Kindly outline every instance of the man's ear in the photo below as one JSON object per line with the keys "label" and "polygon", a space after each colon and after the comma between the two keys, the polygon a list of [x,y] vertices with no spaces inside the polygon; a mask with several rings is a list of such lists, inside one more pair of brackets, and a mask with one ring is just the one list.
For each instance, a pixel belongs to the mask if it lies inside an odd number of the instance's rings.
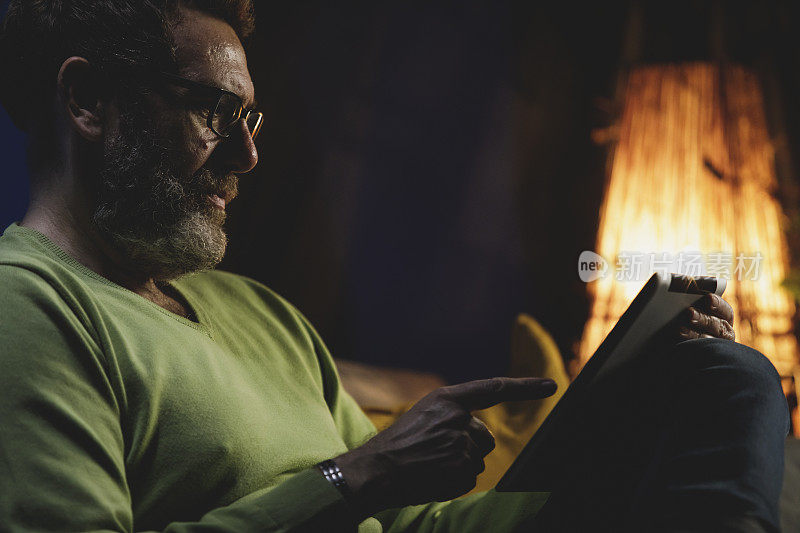
{"label": "man's ear", "polygon": [[77,133],[87,140],[93,142],[98,142],[102,140],[104,131],[103,112],[103,105],[100,98],[101,90],[90,64],[84,57],[70,57],[64,61],[58,74],[57,85],[62,104],[66,107],[66,117],[68,122]]}

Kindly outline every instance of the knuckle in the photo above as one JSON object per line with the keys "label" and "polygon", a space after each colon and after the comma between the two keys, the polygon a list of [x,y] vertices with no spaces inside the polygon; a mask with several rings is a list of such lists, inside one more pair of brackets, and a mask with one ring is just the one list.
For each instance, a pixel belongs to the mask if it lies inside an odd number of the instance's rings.
{"label": "knuckle", "polygon": [[724,320],[720,319],[719,319],[715,322],[717,322],[717,326],[718,336],[722,338],[726,338],[729,333],[728,331],[727,324]]}
{"label": "knuckle", "polygon": [[491,448],[494,448],[496,441],[495,437],[491,431],[487,429],[483,429],[480,433],[481,439],[485,442],[487,447],[491,446]]}
{"label": "knuckle", "polygon": [[498,377],[488,379],[487,388],[492,392],[496,393],[502,391],[505,385],[504,380]]}
{"label": "knuckle", "polygon": [[480,432],[487,432],[488,428],[482,420],[475,416],[471,414],[469,425],[476,430]]}
{"label": "knuckle", "polygon": [[428,397],[434,400],[439,400],[448,399],[452,394],[452,386],[445,386],[436,389],[429,393]]}

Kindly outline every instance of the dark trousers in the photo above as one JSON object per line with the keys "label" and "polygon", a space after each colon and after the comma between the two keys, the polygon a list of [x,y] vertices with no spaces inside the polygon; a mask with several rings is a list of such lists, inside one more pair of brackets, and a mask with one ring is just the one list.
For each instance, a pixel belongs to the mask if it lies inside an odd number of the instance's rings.
{"label": "dark trousers", "polygon": [[583,427],[574,437],[580,444],[571,480],[554,491],[534,523],[522,529],[539,532],[662,531],[748,531],[746,524],[758,525],[765,531],[779,531],[778,501],[782,484],[785,440],[789,427],[788,408],[776,370],[764,355],[744,345],[717,339],[688,340],[668,349],[648,351],[605,383],[586,401]]}

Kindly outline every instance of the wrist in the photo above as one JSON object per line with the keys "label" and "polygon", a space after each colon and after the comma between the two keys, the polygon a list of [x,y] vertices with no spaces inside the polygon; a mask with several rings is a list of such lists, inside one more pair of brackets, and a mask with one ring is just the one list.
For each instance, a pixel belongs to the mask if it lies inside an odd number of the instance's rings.
{"label": "wrist", "polygon": [[378,486],[380,481],[387,479],[369,455],[354,450],[332,459],[338,468],[347,487],[342,493],[354,511],[363,519],[371,516],[389,506],[383,505],[382,495],[385,491]]}
{"label": "wrist", "polygon": [[342,495],[347,501],[351,500],[352,495],[349,486],[342,473],[340,468],[334,460],[326,460],[317,464],[316,467],[326,480],[334,486]]}

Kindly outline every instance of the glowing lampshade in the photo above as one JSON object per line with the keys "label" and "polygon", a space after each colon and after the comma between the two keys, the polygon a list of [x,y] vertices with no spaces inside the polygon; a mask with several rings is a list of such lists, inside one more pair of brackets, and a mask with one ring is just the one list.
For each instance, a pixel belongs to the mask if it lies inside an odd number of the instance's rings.
{"label": "glowing lampshade", "polygon": [[[657,259],[671,257],[675,262],[670,270],[678,270],[683,257],[683,273],[721,275],[729,279],[725,299],[735,308],[737,340],[759,350],[769,357],[782,376],[789,376],[798,361],[797,342],[793,332],[794,300],[780,285],[788,270],[789,260],[782,226],[784,217],[773,193],[777,186],[760,85],[755,75],[743,68],[698,63],[639,67],[630,72],[610,176],[607,182],[600,217],[597,250],[612,266],[609,276],[587,284],[593,306],[578,350],[582,364],[589,358],[654,269],[665,264]],[[701,257],[702,269],[689,271],[687,257]],[[630,272],[632,258],[640,258],[638,279]]]}

